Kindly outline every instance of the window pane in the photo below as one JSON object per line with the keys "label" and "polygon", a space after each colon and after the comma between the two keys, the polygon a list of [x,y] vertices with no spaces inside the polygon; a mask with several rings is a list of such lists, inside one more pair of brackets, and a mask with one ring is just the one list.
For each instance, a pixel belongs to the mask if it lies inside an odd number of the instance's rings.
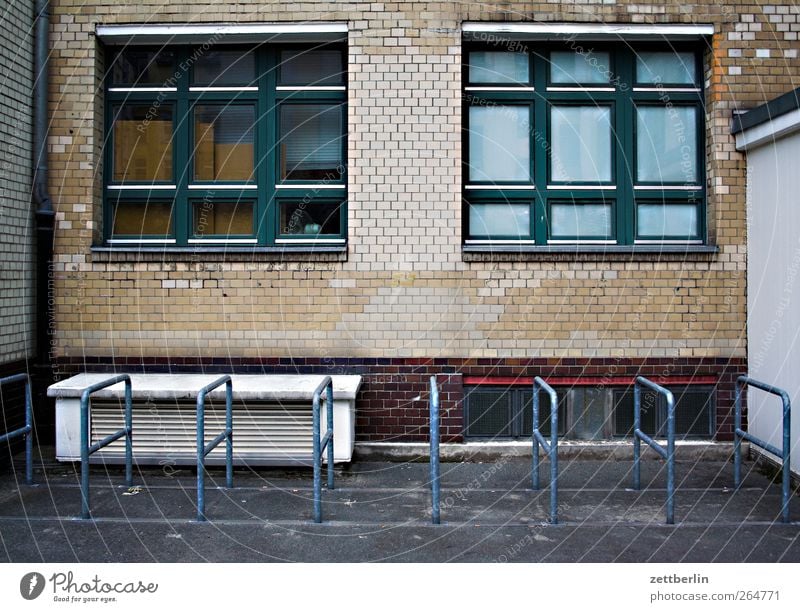
{"label": "window pane", "polygon": [[255,71],[254,54],[249,51],[245,52],[236,50],[223,50],[219,51],[206,51],[194,64],[193,84],[200,86],[245,86],[253,84],[255,77]]}
{"label": "window pane", "polygon": [[636,72],[636,79],[638,83],[694,85],[696,80],[695,54],[690,52],[642,52],[637,55]]}
{"label": "window pane", "polygon": [[171,104],[163,104],[157,107],[146,104],[127,104],[115,108],[113,127],[113,166],[112,181],[116,183],[137,181],[144,182],[166,182],[172,180],[173,174],[172,132],[173,128],[173,110]]}
{"label": "window pane", "polygon": [[698,205],[692,203],[682,204],[667,204],[653,203],[651,204],[639,204],[637,208],[637,236],[642,237],[652,237],[656,238],[669,237],[697,237],[699,233]]}
{"label": "window pane", "polygon": [[584,84],[607,85],[610,80],[610,60],[608,52],[597,52],[581,54],[573,51],[559,51],[550,53],[551,83],[555,84],[570,85]]}
{"label": "window pane", "polygon": [[526,204],[471,204],[469,208],[469,232],[471,236],[494,236],[527,237],[530,233],[530,206]]}
{"label": "window pane", "polygon": [[530,112],[528,106],[498,106],[488,107],[474,106],[469,109],[469,178],[473,181],[496,181],[529,182],[531,177],[530,170]]}
{"label": "window pane", "polygon": [[474,83],[490,83],[527,84],[529,80],[529,67],[527,54],[510,52],[470,52],[469,57],[469,82]]}
{"label": "window pane", "polygon": [[607,421],[605,408],[607,391],[601,387],[579,387],[572,390],[572,420],[567,435],[572,438],[580,440],[598,440],[606,438],[605,434],[610,425]]}
{"label": "window pane", "polygon": [[196,180],[209,181],[246,181],[251,179],[254,169],[254,130],[255,110],[253,105],[197,105],[194,110],[195,149],[194,154],[194,175]]}
{"label": "window pane", "polygon": [[280,234],[287,235],[313,237],[319,234],[332,234],[337,235],[341,233],[340,219],[342,203],[338,202],[311,202],[296,201],[292,202],[281,202],[280,207]]}
{"label": "window pane", "polygon": [[254,234],[253,225],[253,202],[220,202],[204,201],[193,203],[193,234],[197,236],[212,235],[250,235]]}
{"label": "window pane", "polygon": [[116,204],[113,215],[112,232],[114,236],[125,235],[170,235],[172,230],[172,202],[136,201],[121,201]]}
{"label": "window pane", "polygon": [[159,50],[129,47],[118,52],[112,61],[111,75],[113,84],[117,86],[138,86],[175,87],[173,79],[175,71],[175,51],[165,49]]}
{"label": "window pane", "polygon": [[551,111],[551,176],[553,181],[568,182],[573,181],[595,183],[612,181],[611,150],[611,111],[610,107],[584,106],[552,106]]}
{"label": "window pane", "polygon": [[555,239],[610,238],[612,234],[612,208],[610,204],[588,204],[554,203],[550,205],[550,236]]}
{"label": "window pane", "polygon": [[345,74],[342,64],[342,53],[337,50],[315,50],[291,51],[283,50],[281,54],[280,83],[286,85],[297,85],[320,86],[343,85],[345,80]]}
{"label": "window pane", "polygon": [[282,180],[341,180],[342,174],[342,107],[338,105],[316,104],[283,104],[280,110],[281,137],[280,154],[280,175]]}
{"label": "window pane", "polygon": [[497,389],[485,390],[471,389],[467,394],[465,399],[466,415],[466,436],[512,436],[511,420],[512,422],[511,393],[508,389],[501,390]]}
{"label": "window pane", "polygon": [[697,152],[696,107],[674,106],[670,108],[658,106],[639,106],[637,110],[637,180],[645,182],[674,182],[692,185],[697,183]]}

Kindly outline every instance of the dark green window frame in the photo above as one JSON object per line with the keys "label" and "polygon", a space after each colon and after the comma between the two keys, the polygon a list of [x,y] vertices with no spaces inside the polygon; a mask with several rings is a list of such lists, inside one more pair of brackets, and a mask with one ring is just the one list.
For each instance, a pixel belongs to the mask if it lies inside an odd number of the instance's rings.
{"label": "dark green window frame", "polygon": [[[500,44],[465,44],[463,70],[463,196],[464,208],[462,233],[466,247],[490,250],[508,244],[521,246],[580,245],[706,245],[706,207],[705,140],[702,49],[697,44],[685,43],[680,44],[546,43]],[[502,107],[508,105],[530,107],[530,181],[471,180],[470,137],[470,109],[477,107]],[[552,179],[552,143],[551,108],[562,106],[610,107],[611,136],[611,181],[557,181]],[[662,107],[667,114],[674,108],[694,108],[694,154],[689,156],[694,165],[693,181],[638,181],[637,176],[637,106]],[[588,58],[591,54],[608,53],[609,84],[570,85],[550,81],[550,52],[577,50]],[[610,231],[588,235],[554,235],[551,226],[552,205],[565,202],[608,205],[612,214]],[[528,82],[479,83],[470,81],[470,52],[523,52],[528,58]],[[657,83],[637,82],[637,54],[647,52],[689,54],[693,61],[694,83]],[[497,215],[515,205],[529,205],[530,231],[528,235],[489,234],[470,225],[471,206],[480,205],[497,205]],[[653,204],[662,206],[664,233],[653,235],[650,226],[640,228],[640,206],[644,206],[652,219],[657,211]],[[693,231],[669,232],[670,205],[688,220],[696,219]],[[696,207],[693,217],[689,205]]]}
{"label": "dark green window frame", "polygon": [[[215,88],[206,84],[193,85],[194,67],[207,48],[187,45],[172,45],[160,47],[106,47],[105,103],[104,204],[103,240],[106,245],[120,248],[143,245],[194,248],[229,246],[316,248],[321,246],[345,248],[347,236],[347,54],[344,45],[263,44],[259,45],[221,45],[210,50],[252,52],[255,62],[255,73],[252,82]],[[256,113],[253,128],[253,174],[250,180],[199,180],[195,178],[194,108],[201,104],[231,106],[252,105]],[[282,180],[280,174],[281,137],[279,119],[281,108],[287,104],[323,104],[340,110],[340,162],[336,173],[319,180]],[[172,179],[167,181],[114,181],[114,128],[115,108],[134,103],[151,110],[169,106],[172,110]],[[332,83],[330,78],[320,84],[282,81],[281,52],[306,50],[339,52],[343,72]],[[159,84],[147,83],[114,82],[113,64],[117,53],[131,49],[169,53],[174,58],[168,79]],[[198,202],[241,203],[253,208],[253,231],[249,233],[215,233],[199,235],[195,232],[194,207]],[[115,211],[119,203],[171,205],[170,232],[114,234]],[[280,225],[280,208],[283,202],[302,202],[311,210],[317,203],[338,214],[338,220],[324,225],[330,231],[283,234]],[[312,229],[323,224],[305,224]]]}

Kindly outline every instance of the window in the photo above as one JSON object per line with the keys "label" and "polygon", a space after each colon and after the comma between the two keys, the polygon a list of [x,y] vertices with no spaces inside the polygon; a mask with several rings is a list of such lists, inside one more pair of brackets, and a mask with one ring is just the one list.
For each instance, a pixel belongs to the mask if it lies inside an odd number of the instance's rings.
{"label": "window", "polygon": [[464,236],[466,245],[576,245],[703,244],[705,236],[705,195],[701,51],[691,46],[589,44],[572,42],[506,46],[466,45],[464,57]]}
{"label": "window", "polygon": [[188,247],[223,245],[281,246],[344,245],[346,236],[346,81],[344,48],[334,45],[316,46],[284,45],[198,47],[177,45],[154,48],[133,46],[109,47],[106,92],[107,129],[104,237],[108,244],[162,244]]}
{"label": "window", "polygon": [[[629,387],[574,386],[556,389],[559,399],[559,436],[576,440],[599,440],[632,435],[633,415],[633,390]],[[501,438],[505,439],[530,438],[532,431],[532,390],[530,386],[516,386],[506,387],[481,385],[465,388],[465,434],[467,438]],[[714,393],[711,387],[693,385],[681,387],[671,387],[676,403],[676,435],[682,438],[700,438],[713,436],[714,430]],[[642,430],[652,436],[663,437],[666,433],[666,407],[662,397],[642,389]],[[550,397],[543,391],[540,395],[540,428],[544,435],[550,435]]]}

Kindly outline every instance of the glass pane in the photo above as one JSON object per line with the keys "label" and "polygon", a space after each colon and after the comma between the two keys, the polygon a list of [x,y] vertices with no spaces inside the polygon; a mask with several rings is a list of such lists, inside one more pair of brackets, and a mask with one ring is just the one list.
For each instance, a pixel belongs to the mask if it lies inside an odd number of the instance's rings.
{"label": "glass pane", "polygon": [[471,236],[494,236],[527,237],[530,233],[530,206],[526,204],[471,204],[469,208],[469,232]]}
{"label": "glass pane", "polygon": [[697,237],[699,233],[698,205],[694,204],[664,204],[654,203],[652,204],[639,204],[637,218],[637,236],[642,237]]}
{"label": "glass pane", "polygon": [[670,108],[659,106],[641,106],[636,108],[637,116],[637,180],[641,182],[672,182],[690,185],[696,184],[698,179],[697,166],[697,152],[696,107],[674,106]]}
{"label": "glass pane", "polygon": [[173,176],[173,110],[171,104],[163,104],[157,107],[146,104],[128,104],[115,108],[113,127],[113,164],[112,181],[116,183],[137,181],[144,182],[169,182]]}
{"label": "glass pane", "polygon": [[589,387],[572,389],[572,420],[567,435],[571,438],[582,440],[598,440],[606,438],[606,417],[605,406],[606,392],[605,388]]}
{"label": "glass pane", "polygon": [[170,235],[172,230],[172,202],[134,201],[121,201],[116,204],[113,217],[112,232],[113,236],[126,235]]}
{"label": "glass pane", "polygon": [[254,169],[254,132],[255,110],[253,105],[197,105],[194,110],[195,149],[194,154],[194,175],[196,180],[209,181],[246,181],[251,179]]}
{"label": "glass pane", "polygon": [[290,235],[310,237],[320,234],[330,234],[339,235],[341,231],[340,219],[342,204],[338,202],[309,202],[297,201],[295,202],[282,202],[280,206],[280,233],[284,235]]}
{"label": "glass pane", "polygon": [[342,63],[342,53],[338,50],[315,50],[293,51],[283,50],[281,56],[280,83],[286,85],[297,85],[320,86],[343,85],[345,81],[345,74]]}
{"label": "glass pane", "polygon": [[637,55],[636,70],[636,79],[638,83],[692,85],[696,84],[696,75],[695,54],[691,52],[642,52]]}
{"label": "glass pane", "polygon": [[[621,391],[614,391],[614,434],[620,436],[633,436],[634,410],[634,391]],[[659,421],[658,415],[659,409],[659,396],[643,388],[641,395],[641,424],[640,428],[646,435],[655,436]]]}
{"label": "glass pane", "polygon": [[309,180],[322,181],[340,180],[342,176],[342,107],[338,105],[318,104],[283,104],[280,111],[281,136],[280,155],[280,176],[282,180]]}
{"label": "glass pane", "polygon": [[[521,425],[520,436],[529,438],[532,434],[533,424],[532,390],[526,390],[521,392],[522,398],[522,421]],[[540,390],[539,397],[539,429],[543,436],[549,437],[551,433],[551,428],[552,414],[549,394]],[[565,431],[567,398],[568,394],[564,389],[557,389],[559,401],[558,418],[558,434],[563,435]]]}
{"label": "glass pane", "polygon": [[551,237],[568,239],[579,238],[610,238],[612,234],[612,208],[610,204],[588,204],[554,203],[550,205],[550,219]]}
{"label": "glass pane", "polygon": [[129,47],[118,52],[112,61],[111,72],[113,84],[117,86],[125,86],[176,87],[173,79],[175,71],[175,52],[167,49],[158,50],[133,47]]}
{"label": "glass pane", "polygon": [[255,78],[255,66],[254,55],[251,51],[225,50],[219,51],[208,51],[198,58],[194,65],[193,84],[200,86],[245,86],[252,85]]}
{"label": "glass pane", "polygon": [[511,52],[471,52],[469,56],[469,79],[471,83],[525,84],[529,83],[529,67],[527,54]]}
{"label": "glass pane", "polygon": [[253,235],[253,202],[218,202],[204,201],[193,203],[193,234],[197,236],[212,235]]}
{"label": "glass pane", "polygon": [[473,389],[468,392],[466,399],[466,436],[510,436],[512,432],[511,427],[512,414],[511,405],[511,393],[507,390],[477,390]]}
{"label": "glass pane", "polygon": [[605,52],[579,53],[571,51],[559,51],[550,53],[551,83],[555,84],[568,85],[586,84],[605,85],[609,84],[611,75],[609,54]]}
{"label": "glass pane", "polygon": [[611,108],[602,106],[552,106],[551,111],[551,180],[562,182],[586,182],[590,183],[609,182],[612,178],[611,149]]}
{"label": "glass pane", "polygon": [[529,106],[494,106],[490,107],[474,106],[469,108],[469,177],[471,181],[522,182],[530,182],[530,135]]}

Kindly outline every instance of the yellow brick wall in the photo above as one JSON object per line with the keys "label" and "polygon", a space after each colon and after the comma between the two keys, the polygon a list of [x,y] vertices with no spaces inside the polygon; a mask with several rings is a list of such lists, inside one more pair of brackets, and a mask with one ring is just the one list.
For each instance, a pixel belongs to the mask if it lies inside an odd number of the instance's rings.
{"label": "yellow brick wall", "polygon": [[[51,164],[51,190],[58,213],[55,243],[57,339],[60,357],[109,356],[521,357],[743,357],[745,353],[745,165],[728,131],[732,110],[754,107],[796,86],[800,70],[797,54],[800,13],[797,4],[606,2],[505,2],[500,5],[460,2],[240,2],[236,3],[84,0],[53,1]],[[199,254],[114,257],[90,252],[101,225],[102,145],[101,54],[94,33],[97,23],[276,21],[345,21],[349,22],[348,253],[346,260],[260,261],[250,255],[205,257]],[[708,228],[719,254],[688,256],[589,256],[467,257],[461,252],[461,22],[468,20],[519,20],[714,23],[716,33],[707,57]]]}

